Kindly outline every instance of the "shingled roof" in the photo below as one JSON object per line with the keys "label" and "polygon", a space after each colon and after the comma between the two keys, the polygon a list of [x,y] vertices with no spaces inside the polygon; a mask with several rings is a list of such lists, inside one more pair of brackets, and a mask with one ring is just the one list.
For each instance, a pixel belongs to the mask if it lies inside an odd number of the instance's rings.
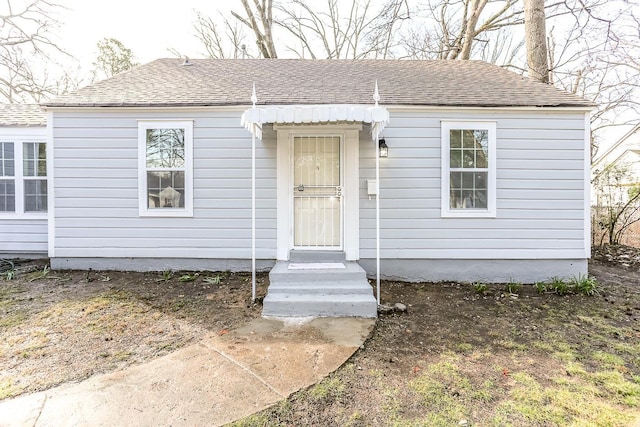
{"label": "shingled roof", "polygon": [[581,98],[488,63],[477,61],[350,60],[309,60],[257,59],[225,60],[211,59],[191,60],[191,65],[183,65],[180,59],[160,59],[42,104],[49,107],[74,107],[217,106],[250,104],[252,83],[255,82],[259,105],[326,104],[372,104],[373,83],[378,82],[382,105],[501,107],[516,106],[591,107],[593,104]]}
{"label": "shingled roof", "polygon": [[38,104],[0,104],[0,127],[42,127],[46,126],[46,114]]}

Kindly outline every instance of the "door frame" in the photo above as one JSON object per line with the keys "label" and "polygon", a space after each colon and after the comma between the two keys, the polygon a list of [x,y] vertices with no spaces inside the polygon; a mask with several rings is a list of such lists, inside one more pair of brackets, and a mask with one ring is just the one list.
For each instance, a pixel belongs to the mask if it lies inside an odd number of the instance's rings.
{"label": "door frame", "polygon": [[293,247],[293,178],[292,174],[293,162],[293,136],[341,136],[343,187],[342,228],[343,232],[342,245],[347,260],[359,260],[359,141],[362,124],[298,125],[273,125],[277,135],[277,260],[288,260],[290,251]]}

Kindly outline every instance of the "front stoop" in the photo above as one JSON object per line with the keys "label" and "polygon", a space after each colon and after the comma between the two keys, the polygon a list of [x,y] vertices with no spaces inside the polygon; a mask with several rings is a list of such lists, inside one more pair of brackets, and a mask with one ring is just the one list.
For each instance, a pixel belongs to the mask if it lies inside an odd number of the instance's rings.
{"label": "front stoop", "polygon": [[[269,274],[270,282],[267,294],[263,303],[263,316],[268,317],[360,317],[375,318],[377,314],[377,303],[373,294],[373,290],[367,280],[365,271],[355,262],[341,262],[346,268],[322,268],[322,263],[316,263],[313,269],[289,269],[290,262],[278,261]],[[333,261],[330,266],[336,266]]]}

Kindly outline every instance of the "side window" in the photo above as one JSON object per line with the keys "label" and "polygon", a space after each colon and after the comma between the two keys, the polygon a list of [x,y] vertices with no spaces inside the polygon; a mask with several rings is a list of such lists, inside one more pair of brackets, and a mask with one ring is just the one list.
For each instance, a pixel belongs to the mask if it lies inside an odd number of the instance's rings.
{"label": "side window", "polygon": [[0,142],[0,212],[16,212],[15,189],[15,158],[14,143],[10,142]]}
{"label": "side window", "polygon": [[47,212],[47,206],[46,149],[46,143],[37,143],[29,142],[23,144],[23,157],[24,197],[24,212]]}
{"label": "side window", "polygon": [[495,186],[496,164],[495,154],[496,136],[496,125],[492,122],[443,122],[441,131],[442,141],[442,192],[441,211],[443,217],[495,217],[495,210],[496,190]]}
{"label": "side window", "polygon": [[193,197],[192,176],[193,125],[191,121],[145,121],[139,123],[139,207],[141,216],[192,216]]}

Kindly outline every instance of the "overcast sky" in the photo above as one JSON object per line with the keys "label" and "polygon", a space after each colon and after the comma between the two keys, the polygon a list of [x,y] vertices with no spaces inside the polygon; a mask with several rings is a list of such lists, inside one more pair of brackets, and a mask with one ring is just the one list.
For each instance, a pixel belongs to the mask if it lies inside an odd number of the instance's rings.
{"label": "overcast sky", "polygon": [[62,0],[58,2],[68,9],[60,11],[58,18],[62,27],[57,32],[60,36],[60,45],[78,59],[84,65],[91,64],[97,56],[97,42],[106,37],[116,38],[133,51],[140,62],[145,63],[161,57],[173,57],[168,49],[173,48],[190,57],[202,57],[203,50],[194,35],[193,26],[196,10],[212,16],[216,15],[218,9],[227,11],[230,4],[236,6],[240,3],[230,0],[174,0],[170,1],[148,0],[111,0],[107,1],[87,0]]}

